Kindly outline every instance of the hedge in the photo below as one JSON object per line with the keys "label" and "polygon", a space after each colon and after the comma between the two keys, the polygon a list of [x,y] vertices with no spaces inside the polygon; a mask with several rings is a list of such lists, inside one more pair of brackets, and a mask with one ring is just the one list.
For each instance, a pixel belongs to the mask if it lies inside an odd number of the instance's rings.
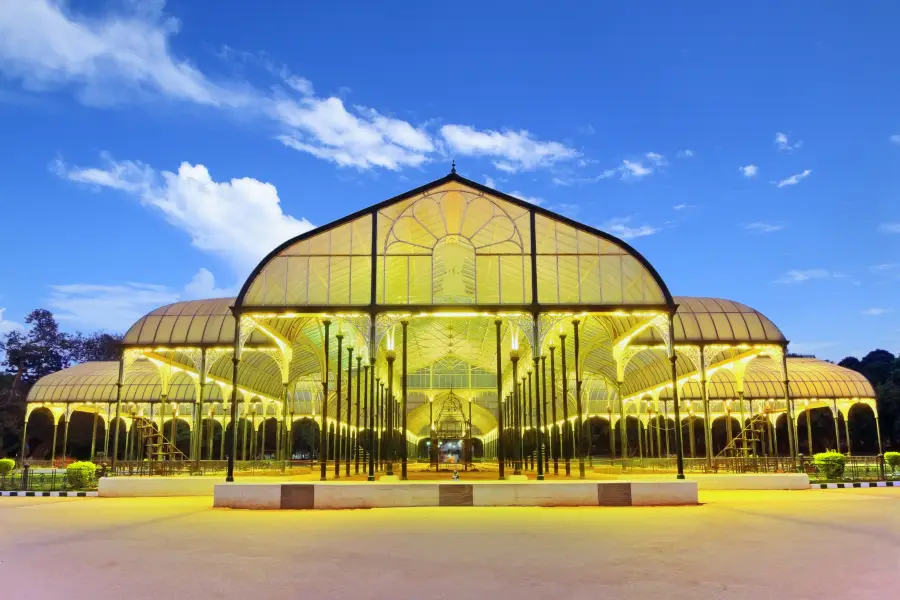
{"label": "hedge", "polygon": [[884,455],[884,460],[886,465],[890,467],[893,472],[899,468],[900,468],[900,452],[886,452]]}
{"label": "hedge", "polygon": [[14,470],[15,466],[15,460],[6,458],[0,460],[0,476],[6,476],[10,474]]}
{"label": "hedge", "polygon": [[95,474],[97,467],[94,463],[87,461],[79,461],[68,465],[66,472],[67,482],[75,489],[81,489],[93,486]]}
{"label": "hedge", "polygon": [[838,479],[843,476],[846,460],[844,455],[838,452],[832,451],[814,454],[814,463],[820,473],[827,479]]}

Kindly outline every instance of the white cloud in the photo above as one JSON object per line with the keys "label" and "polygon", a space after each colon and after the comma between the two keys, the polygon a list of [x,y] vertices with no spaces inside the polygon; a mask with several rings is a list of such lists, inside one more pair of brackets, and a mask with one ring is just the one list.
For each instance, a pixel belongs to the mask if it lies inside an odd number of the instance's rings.
{"label": "white cloud", "polygon": [[632,161],[625,159],[622,165],[619,169],[621,174],[622,179],[626,179],[635,178],[640,179],[652,173],[654,169],[645,167],[641,161]]}
{"label": "white cloud", "polygon": [[779,151],[792,151],[799,148],[803,146],[803,141],[801,140],[793,144],[791,144],[786,133],[778,132],[775,137],[775,142],[776,146]]}
{"label": "white cloud", "polygon": [[744,177],[750,178],[755,177],[758,173],[758,167],[753,164],[749,164],[738,168],[742,173]]}
{"label": "white cloud", "polygon": [[482,156],[494,159],[494,166],[502,171],[511,173],[533,170],[537,168],[551,166],[557,162],[578,157],[577,151],[558,142],[537,140],[527,130],[513,131],[477,130],[467,125],[450,125],[441,126],[440,132],[449,152],[467,156]]}
{"label": "white cloud", "polygon": [[77,327],[123,332],[139,318],[151,310],[178,300],[180,296],[165,286],[139,283],[128,283],[113,285],[102,285],[79,283],[51,286],[51,295],[46,301],[59,320]]}
{"label": "white cloud", "polygon": [[625,240],[652,235],[660,231],[659,228],[646,224],[635,226],[631,225],[632,217],[620,217],[607,220],[601,227],[601,229]]}
{"label": "white cloud", "polygon": [[529,196],[519,191],[514,191],[509,194],[512,196],[520,199],[532,204],[540,206],[545,202],[543,198],[533,196]]}
{"label": "white cloud", "polygon": [[791,176],[785,179],[781,180],[776,183],[776,187],[781,188],[787,186],[795,185],[812,174],[812,170],[807,169],[802,172]]}
{"label": "white cloud", "polygon": [[485,176],[485,185],[488,187],[493,189],[497,189],[496,186],[496,182],[493,178],[489,176]]}
{"label": "white cloud", "polygon": [[286,146],[335,163],[340,166],[364,169],[378,167],[396,170],[409,166],[418,166],[427,161],[429,155],[435,148],[430,136],[423,129],[415,127],[408,122],[384,116],[372,109],[356,106],[357,114],[349,112],[340,98],[332,97],[323,99],[310,97],[301,100],[283,99],[274,103],[274,111],[280,121],[289,128],[289,132],[278,137]]}
{"label": "white cloud", "polygon": [[862,311],[861,310],[861,314],[868,316],[880,316],[892,312],[891,309],[885,308],[875,307],[871,307],[873,308],[868,308]]}
{"label": "white cloud", "polygon": [[649,152],[644,155],[653,165],[660,166],[664,166],[668,164],[665,156],[655,152]]}
{"label": "white cloud", "polygon": [[164,285],[137,283],[127,283],[106,285],[81,283],[51,286],[51,293],[46,301],[59,320],[77,327],[105,330],[124,333],[140,317],[161,306],[183,300],[229,297],[236,295],[236,289],[216,288],[214,274],[202,267],[181,291]]}
{"label": "white cloud", "polygon": [[23,328],[23,325],[17,322],[5,319],[4,315],[6,308],[0,308],[0,335],[8,333],[11,331]]}
{"label": "white cloud", "polygon": [[784,225],[761,222],[754,222],[742,226],[747,230],[756,233],[772,233],[783,229]]}
{"label": "white cloud", "polygon": [[686,204],[680,204],[673,206],[673,210],[678,211],[684,210],[690,207],[690,205]]}
{"label": "white cloud", "polygon": [[179,31],[179,22],[162,14],[163,2],[130,2],[132,10],[91,18],[73,12],[64,0],[0,0],[0,71],[33,91],[72,86],[84,103],[98,105],[111,104],[152,94],[160,94],[170,98],[204,105],[237,108],[253,103],[255,94],[240,85],[214,83],[189,62],[176,58],[171,51],[169,39]]}
{"label": "white cloud", "polygon": [[220,288],[216,287],[215,277],[207,268],[200,268],[189,283],[185,285],[182,296],[183,300],[231,297],[237,295],[237,290],[234,288]]}
{"label": "white cloud", "polygon": [[777,283],[796,283],[814,280],[819,280],[837,278],[845,278],[846,276],[842,274],[832,272],[825,269],[810,269],[806,270],[789,270],[780,278],[774,281]]}
{"label": "white cloud", "polygon": [[895,134],[890,136],[890,140],[892,143],[900,145],[900,134]]}
{"label": "white cloud", "polygon": [[878,225],[878,231],[882,233],[896,234],[900,232],[900,222],[886,222]]}
{"label": "white cloud", "polygon": [[900,263],[882,263],[880,264],[874,265],[869,269],[875,272],[883,272],[892,271],[896,269],[900,269]]}
{"label": "white cloud", "polygon": [[314,227],[308,220],[295,218],[284,213],[275,186],[252,178],[242,178],[221,182],[213,181],[205,165],[182,162],[177,172],[157,171],[144,163],[129,161],[116,162],[105,155],[106,168],[87,168],[69,167],[60,161],[55,162],[54,169],[58,175],[74,181],[122,190],[138,197],[143,204],[161,211],[169,223],[189,234],[195,247],[222,257],[231,263],[242,276],[278,244]]}
{"label": "white cloud", "polygon": [[[232,79],[213,79],[192,63],[175,55],[171,42],[180,29],[179,21],[164,14],[164,0],[128,0],[123,9],[90,16],[73,10],[65,0],[0,0],[0,73],[33,91],[72,90],[85,105],[108,105],[161,98],[225,110],[238,116],[272,120],[277,129],[275,137],[288,147],[334,163],[341,167],[398,169],[421,166],[442,150],[427,129],[363,106],[347,107],[339,96],[316,96],[312,82],[267,59],[226,48],[221,57],[255,64],[280,81],[271,89]],[[490,156],[500,169],[512,172],[547,166],[579,154],[561,143],[535,140],[527,131],[477,131],[465,125],[445,125],[441,134],[458,154]]]}
{"label": "white cloud", "polygon": [[682,149],[684,150],[679,150],[676,155],[677,158],[690,158],[694,157],[695,154],[693,150],[689,149]]}

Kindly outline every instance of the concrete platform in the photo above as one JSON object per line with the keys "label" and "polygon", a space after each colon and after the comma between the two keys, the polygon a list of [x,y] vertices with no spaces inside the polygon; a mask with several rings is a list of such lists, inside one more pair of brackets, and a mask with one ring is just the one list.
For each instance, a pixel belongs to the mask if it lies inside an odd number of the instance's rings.
{"label": "concrete platform", "polygon": [[400,507],[502,506],[555,507],[612,506],[677,506],[698,504],[698,487],[696,481],[669,481],[544,482],[423,482],[376,483],[338,482],[310,483],[219,483],[215,485],[213,506],[223,508],[275,510],[282,509],[350,509]]}
{"label": "concrete platform", "polygon": [[214,492],[214,486],[222,480],[218,477],[194,477],[186,476],[164,477],[120,477],[103,477],[99,479],[98,492],[100,497],[171,497],[212,496]]}

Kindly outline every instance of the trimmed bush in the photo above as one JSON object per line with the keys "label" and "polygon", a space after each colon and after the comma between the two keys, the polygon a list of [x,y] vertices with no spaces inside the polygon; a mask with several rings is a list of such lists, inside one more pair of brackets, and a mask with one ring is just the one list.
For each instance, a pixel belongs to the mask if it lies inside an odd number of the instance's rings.
{"label": "trimmed bush", "polygon": [[845,464],[845,456],[839,452],[829,451],[828,452],[818,453],[813,456],[814,463],[818,471],[827,479],[840,479],[843,475]]}
{"label": "trimmed bush", "polygon": [[87,461],[79,461],[69,464],[66,470],[66,475],[68,483],[75,489],[81,489],[93,486],[95,474],[97,467],[94,463]]}
{"label": "trimmed bush", "polygon": [[[886,452],[884,455],[885,464],[891,468],[891,471],[896,471],[900,466],[900,452]],[[0,473],[2,473],[2,468],[0,468]]]}
{"label": "trimmed bush", "polygon": [[16,462],[12,459],[5,458],[0,460],[0,476],[7,476],[14,470]]}

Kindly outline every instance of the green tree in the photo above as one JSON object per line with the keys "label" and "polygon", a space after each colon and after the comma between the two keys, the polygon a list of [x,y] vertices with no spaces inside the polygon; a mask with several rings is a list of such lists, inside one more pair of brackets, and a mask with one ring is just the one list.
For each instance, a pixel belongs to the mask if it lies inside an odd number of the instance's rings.
{"label": "green tree", "polygon": [[848,357],[840,361],[839,365],[861,373],[869,380],[875,390],[878,406],[879,417],[885,450],[900,448],[900,357],[896,356],[890,352],[882,349],[877,349],[869,353],[861,359],[854,357]]}
{"label": "green tree", "polygon": [[41,377],[59,371],[76,363],[94,360],[114,360],[118,358],[119,336],[100,332],[87,335],[81,333],[69,334],[60,330],[59,325],[51,312],[44,309],[36,309],[25,318],[26,330],[12,330],[0,339],[0,438],[0,456],[18,453],[28,390]]}

